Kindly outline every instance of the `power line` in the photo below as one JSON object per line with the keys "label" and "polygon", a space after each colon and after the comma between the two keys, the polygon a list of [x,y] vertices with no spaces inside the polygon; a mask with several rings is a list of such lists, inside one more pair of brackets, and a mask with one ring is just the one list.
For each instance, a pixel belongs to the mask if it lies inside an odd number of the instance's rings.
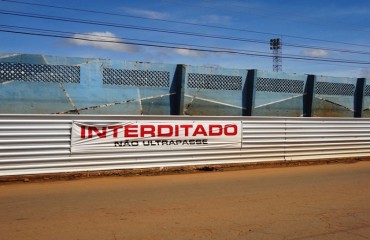
{"label": "power line", "polygon": [[[311,64],[326,66],[330,65],[332,66],[336,66],[353,68],[357,69],[360,67],[357,65],[351,65],[344,63],[337,63],[321,62],[314,62]],[[305,60],[300,60],[292,59],[294,60],[288,59],[286,59],[285,62],[291,62],[293,63],[298,61],[301,62],[305,62]]]}
{"label": "power line", "polygon": [[171,20],[146,17],[132,15],[126,14],[122,14],[111,12],[100,11],[83,9],[77,8],[66,7],[53,5],[26,2],[22,1],[10,0],[0,0],[0,1],[19,4],[23,4],[33,6],[37,6],[57,9],[61,9],[75,11],[106,15],[123,17],[140,19],[156,21],[168,23],[182,24],[184,25],[197,26],[211,28],[228,30],[235,31],[252,33],[259,34],[274,36],[280,36],[286,38],[291,38],[309,40],[330,43],[340,44],[354,46],[366,47],[370,47],[370,45],[350,43],[346,42],[329,40],[314,38],[292,35],[259,31],[244,29],[246,28],[235,28],[219,26],[215,25],[194,23],[188,22]]}
{"label": "power line", "polygon": [[[180,46],[182,47],[186,46],[191,47],[196,47],[206,49],[224,50],[250,53],[265,54],[271,54],[268,52],[255,51],[243,49],[229,48],[213,46],[197,45],[193,44],[168,42],[160,41],[146,40],[134,38],[129,38],[125,37],[125,38],[118,36],[103,36],[106,39],[113,39],[111,40],[117,41],[117,39],[121,39],[133,41],[146,42],[163,44]],[[26,27],[10,25],[0,25],[0,27],[8,29],[15,29],[28,30],[41,33],[55,33],[59,34],[80,35],[90,37],[97,37],[101,38],[102,36],[100,35],[93,34],[87,33],[80,33],[65,31],[59,31],[47,29],[35,28]],[[290,54],[285,54],[285,56],[300,57],[302,57],[300,55]],[[331,58],[327,58],[325,59],[329,59]]]}
{"label": "power line", "polygon": [[[37,14],[21,12],[11,11],[6,11],[0,10],[0,14],[33,18],[44,19],[57,21],[70,22],[84,24],[104,26],[120,28],[132,29],[137,30],[157,32],[170,34],[174,34],[190,36],[217,39],[233,41],[246,42],[261,44],[268,44],[269,42],[264,40],[245,38],[233,37],[222,35],[218,35],[203,33],[182,31],[167,29],[155,28],[133,25],[121,24],[109,22],[104,22],[72,18],[58,17],[54,16]],[[300,48],[313,49],[317,49],[344,53],[359,54],[369,55],[370,52],[342,49],[330,48],[314,46],[294,44],[284,43],[285,46]]]}
{"label": "power line", "polygon": [[[220,8],[211,6],[209,5],[215,2],[210,1],[206,1],[207,5],[198,4],[197,6],[194,6],[194,4],[190,4],[178,1],[172,1],[164,0],[164,2],[180,4],[186,6],[193,8],[198,7],[226,12],[236,13],[237,14],[245,15],[244,11],[237,10],[233,10],[222,8]],[[273,15],[274,21],[278,18],[286,21],[293,22],[300,22],[307,23],[313,25],[328,27],[332,27],[334,26],[328,24],[316,23],[305,20],[295,20],[288,18],[282,16],[284,16],[288,14],[277,11],[274,11],[277,13]],[[348,27],[346,28],[349,30],[361,32],[370,32],[369,30],[361,29],[356,26],[356,28]],[[273,17],[269,14],[264,14],[253,12],[252,14],[270,18]],[[244,5],[244,8],[254,9],[254,10],[258,8],[252,7],[245,7]],[[369,26],[360,26],[362,27],[369,28]],[[227,5],[229,6],[231,5],[228,1]],[[356,25],[351,25],[354,26]]]}
{"label": "power line", "polygon": [[[117,39],[121,39],[135,41],[139,41],[155,43],[174,45],[181,46],[186,46],[199,47],[212,49],[223,50],[227,50],[256,53],[267,54],[269,54],[267,52],[255,51],[239,49],[232,48],[228,48],[212,46],[198,45],[183,43],[166,42],[162,41],[144,40],[143,39],[131,38],[116,36],[102,36],[104,37],[102,38],[117,40]],[[18,29],[29,30],[41,33],[53,33],[64,34],[77,35],[75,34],[91,37],[102,37],[101,35],[92,34],[88,33],[80,33],[65,31],[59,31],[47,29],[34,28],[18,26],[10,25],[0,25],[0,27],[8,29]]]}
{"label": "power line", "polygon": [[11,25],[0,25],[0,27],[8,29],[17,29],[30,30],[41,33],[56,33],[61,34],[80,35],[90,37],[102,37],[106,39],[111,39],[115,40],[120,39],[135,41],[145,42],[156,43],[174,45],[181,46],[185,46],[198,47],[211,49],[224,50],[230,50],[235,51],[255,53],[268,54],[267,52],[255,51],[239,49],[231,48],[218,47],[212,46],[198,45],[183,43],[166,42],[162,41],[145,40],[141,39],[131,38],[116,36],[103,36],[94,34],[84,33],[80,33],[65,31],[59,31],[47,29],[34,28],[17,26]]}
{"label": "power line", "polygon": [[59,17],[47,15],[35,14],[22,12],[8,11],[4,11],[0,10],[0,14],[3,14],[15,16],[19,16],[33,18],[52,20],[58,21],[78,23],[84,24],[95,25],[122,28],[138,30],[142,30],[156,32],[175,34],[186,35],[191,36],[211,38],[217,39],[237,41],[246,42],[261,43],[266,44],[269,42],[262,40],[251,39],[245,38],[232,37],[221,35],[217,35],[201,33],[193,32],[182,31],[167,29],[155,28],[133,25],[121,24],[109,22],[104,22],[88,20],[83,19],[71,18]]}
{"label": "power line", "polygon": [[[316,21],[321,20],[310,15],[306,15],[302,16],[302,14],[300,13],[290,11],[286,11],[272,10],[268,9],[270,10],[266,10],[270,13],[274,13],[274,15],[266,14],[260,14],[266,17],[274,17],[278,16],[282,19],[285,19],[291,21],[295,21],[308,23],[321,26],[326,26],[333,27],[328,24],[324,24],[320,23],[305,21],[307,19]],[[370,25],[349,24],[348,21],[329,21],[334,24],[339,25],[343,28],[343,26],[347,26],[347,29],[356,31],[369,32]],[[265,12],[267,11],[258,7],[252,6],[247,6],[233,2],[216,2],[207,0],[207,5],[213,4],[214,5],[221,5],[234,6],[238,8],[242,8],[254,10],[261,10]],[[298,17],[301,19],[304,17],[305,20],[296,20],[282,17],[280,16],[289,16]],[[364,29],[358,29],[360,28],[366,28]],[[351,28],[354,27],[356,28]]]}
{"label": "power line", "polygon": [[[36,33],[20,31],[8,30],[0,30],[0,32],[4,32],[11,33],[29,35],[38,36],[59,38],[68,39],[74,39],[92,42],[97,42],[112,43],[132,45],[141,46],[153,47],[173,49],[183,49],[193,51],[215,53],[236,54],[240,55],[262,57],[267,57],[269,58],[273,56],[265,54],[250,53],[234,51],[230,50],[213,50],[190,47],[169,46],[165,45],[153,44],[134,42],[111,41],[107,40],[97,40],[80,37],[59,35],[54,34]],[[340,63],[354,64],[365,65],[370,65],[370,62],[353,60],[343,59],[318,58],[299,57],[288,56],[282,56],[282,58],[291,59],[311,61],[327,62]]]}

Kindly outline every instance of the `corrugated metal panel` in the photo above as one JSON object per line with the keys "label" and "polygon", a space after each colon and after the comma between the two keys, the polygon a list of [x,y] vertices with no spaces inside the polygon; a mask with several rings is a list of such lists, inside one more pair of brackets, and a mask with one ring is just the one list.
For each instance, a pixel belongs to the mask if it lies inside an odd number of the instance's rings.
{"label": "corrugated metal panel", "polygon": [[263,161],[277,161],[284,160],[284,152],[285,130],[285,120],[276,118],[247,118],[243,122],[243,132],[242,147],[243,151],[251,155],[255,160],[259,159]]}
{"label": "corrugated metal panel", "polygon": [[370,139],[370,123],[369,119],[340,119],[336,118],[328,119],[320,119],[314,118],[312,119],[303,119],[297,120],[287,119],[286,128],[286,160],[293,160],[329,158],[354,157],[370,156],[370,151],[369,147]]}
{"label": "corrugated metal panel", "polygon": [[[267,161],[315,159],[370,156],[370,119],[314,118],[282,118],[230,117],[202,117],[128,116],[48,115],[0,115],[0,175],[9,175],[101,170],[193,165],[204,164],[216,164]],[[70,153],[72,120],[84,121],[111,122],[126,120],[238,120],[243,122],[242,149],[211,149],[205,150],[134,152],[135,151],[99,153]]]}

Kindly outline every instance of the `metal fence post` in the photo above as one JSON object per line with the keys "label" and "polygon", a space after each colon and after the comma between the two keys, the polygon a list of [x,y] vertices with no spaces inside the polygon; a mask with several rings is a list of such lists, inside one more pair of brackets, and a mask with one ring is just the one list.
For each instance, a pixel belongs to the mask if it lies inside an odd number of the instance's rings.
{"label": "metal fence post", "polygon": [[171,92],[170,101],[170,111],[171,115],[181,115],[183,114],[184,104],[184,90],[186,74],[186,65],[180,64],[178,64],[176,68],[175,75],[174,79],[170,88],[170,94]]}
{"label": "metal fence post", "polygon": [[255,91],[255,82],[257,74],[257,70],[255,69],[251,69],[253,70],[248,70],[247,76],[246,83],[244,84],[242,101],[244,102],[242,104],[243,108],[243,116],[252,116],[253,114],[254,103]]}
{"label": "metal fence post", "polygon": [[354,99],[354,117],[356,118],[360,118],[362,117],[363,107],[364,94],[365,86],[365,78],[358,78],[357,80],[355,92]]}
{"label": "metal fence post", "polygon": [[316,76],[314,75],[307,75],[307,78],[304,91],[303,102],[303,117],[312,117],[312,111],[315,87]]}

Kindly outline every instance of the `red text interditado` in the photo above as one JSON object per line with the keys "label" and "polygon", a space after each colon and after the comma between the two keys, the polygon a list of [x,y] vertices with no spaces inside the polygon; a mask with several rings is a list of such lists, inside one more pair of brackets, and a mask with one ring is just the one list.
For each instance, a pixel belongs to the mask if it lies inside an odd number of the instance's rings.
{"label": "red text interditado", "polygon": [[84,125],[80,126],[80,136],[82,139],[87,138],[96,138],[94,137],[103,138],[111,137],[116,138],[136,138],[159,137],[205,137],[228,136],[236,136],[238,133],[238,126],[235,124],[208,124],[206,125],[198,124],[134,124],[127,125],[120,125],[104,126],[100,127],[96,126],[86,126]]}

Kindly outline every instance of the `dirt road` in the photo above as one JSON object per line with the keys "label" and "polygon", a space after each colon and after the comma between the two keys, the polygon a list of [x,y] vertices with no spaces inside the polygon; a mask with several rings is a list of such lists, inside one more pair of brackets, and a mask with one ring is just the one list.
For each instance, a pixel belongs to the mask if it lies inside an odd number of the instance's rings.
{"label": "dirt road", "polygon": [[0,185],[0,240],[32,239],[61,239],[65,240],[80,239],[213,239],[296,239],[370,239],[370,161],[357,163],[238,171],[144,177],[109,177],[83,180],[40,183],[6,184]]}

